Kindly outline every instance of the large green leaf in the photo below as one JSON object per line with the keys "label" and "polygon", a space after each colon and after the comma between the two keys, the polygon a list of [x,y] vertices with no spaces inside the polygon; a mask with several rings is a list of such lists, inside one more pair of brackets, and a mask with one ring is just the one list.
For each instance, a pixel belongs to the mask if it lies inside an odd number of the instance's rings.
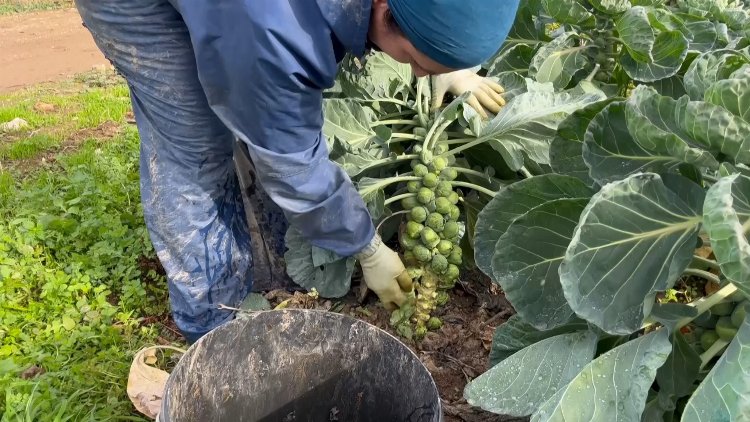
{"label": "large green leaf", "polygon": [[667,392],[675,401],[680,398],[689,395],[693,392],[693,383],[698,378],[701,361],[699,354],[689,345],[681,331],[677,331],[672,334],[673,342],[672,351],[669,356],[664,365],[657,371],[656,380],[661,391]]}
{"label": "large green leaf", "polygon": [[400,63],[383,52],[376,52],[366,57],[368,58],[362,67],[355,58],[345,61],[342,72],[340,72],[338,80],[344,93],[351,98],[377,101],[382,100],[389,101],[397,96],[404,98],[408,95],[413,79],[411,65]]}
{"label": "large green leaf", "polygon": [[616,26],[621,40],[633,60],[647,63],[652,61],[652,50],[654,46],[656,35],[650,24],[646,7],[636,6],[628,9],[623,16],[616,21]]}
{"label": "large green leaf", "polygon": [[380,141],[371,126],[377,119],[374,113],[370,108],[366,108],[356,101],[344,99],[326,99],[324,102],[324,114],[325,118],[323,128],[324,135],[330,140],[335,137],[345,142],[354,148],[368,148],[368,146],[376,146]]}
{"label": "large green leaf", "polygon": [[688,163],[713,169],[718,168],[718,162],[703,150],[715,155],[722,153],[741,162],[750,161],[750,140],[747,136],[750,131],[750,124],[717,105],[701,101],[691,101],[686,95],[676,100],[672,98],[659,95],[654,89],[647,86],[640,86],[634,89],[627,103],[626,113],[630,134],[645,148],[651,150],[664,147],[672,155]]}
{"label": "large green leaf", "polygon": [[698,56],[690,65],[685,73],[684,82],[688,94],[692,100],[703,100],[707,89],[718,80],[726,79],[730,77],[733,73],[749,63],[750,59],[740,52],[727,49],[722,50],[711,51]]}
{"label": "large green leaf", "polygon": [[627,74],[634,80],[645,82],[649,82],[673,76],[678,72],[687,55],[688,49],[688,41],[681,32],[676,31],[665,31],[656,35],[651,52],[651,60],[647,61],[640,61],[628,54],[626,54],[621,58],[620,63]]}
{"label": "large green leaf", "polygon": [[580,45],[580,37],[574,32],[566,32],[540,48],[536,53],[530,65],[531,75],[540,83],[551,82],[556,89],[563,89],[567,87],[575,74],[586,66],[588,61],[585,51],[588,47],[584,45]]}
{"label": "large green leaf", "polygon": [[515,314],[495,330],[489,357],[490,365],[493,366],[506,359],[517,352],[542,340],[556,335],[581,331],[587,331],[589,326],[587,322],[580,320],[575,320],[564,325],[548,330],[538,330],[529,324],[523,321],[519,315]]}
{"label": "large green leaf", "polygon": [[555,172],[577,177],[589,185],[593,185],[594,181],[589,176],[589,169],[582,157],[582,148],[585,135],[591,120],[609,104],[619,99],[613,97],[589,105],[574,112],[559,124],[557,133],[550,147],[550,165]]}
{"label": "large green leaf", "polygon": [[670,97],[676,99],[686,94],[686,90],[684,85],[683,78],[680,74],[678,74],[671,77],[658,80],[648,84],[657,91],[661,95]]}
{"label": "large green leaf", "polygon": [[584,0],[542,0],[543,7],[548,14],[556,20],[561,23],[576,25],[583,27],[593,27],[595,23],[595,16],[587,10]]}
{"label": "large green leaf", "polygon": [[[505,40],[502,47],[495,55],[482,65],[490,74],[495,75],[499,74],[506,65],[501,62],[506,61],[520,63],[524,60],[518,61],[518,57],[528,58],[525,69],[517,70],[519,73],[526,74],[532,57],[534,52],[539,45],[549,40],[542,22],[538,20],[537,16],[540,12],[534,7],[537,2],[529,1],[523,1],[519,4],[514,23]],[[518,50],[511,55],[507,54],[512,49]]]}
{"label": "large green leaf", "polygon": [[561,282],[568,302],[577,315],[613,334],[628,334],[638,330],[651,309],[656,292],[670,288],[691,260],[701,219],[700,215],[703,203],[702,192],[694,183],[677,175],[668,187],[659,175],[650,173],[632,175],[626,179],[608,184],[595,194],[584,211],[560,268]]}
{"label": "large green leaf", "polygon": [[321,296],[329,298],[341,297],[347,294],[350,288],[351,278],[355,265],[355,259],[339,257],[329,251],[323,250],[311,244],[297,229],[290,227],[287,231],[285,238],[285,244],[288,249],[284,256],[288,274],[294,282],[307,289],[315,288]]}
{"label": "large green leaf", "polygon": [[721,266],[722,274],[732,281],[746,296],[750,298],[750,177],[737,173],[721,179],[708,190],[703,210],[704,218],[704,225],[710,237],[713,250],[718,262]]}
{"label": "large green leaf", "polygon": [[501,285],[506,297],[512,304],[517,313],[526,321],[538,329],[545,330],[567,323],[574,314],[565,299],[558,273],[558,269],[567,249],[581,213],[588,202],[589,197],[570,199],[560,199],[547,202],[532,209],[512,222],[505,233],[501,236],[495,246],[495,254],[492,261],[493,278]]}
{"label": "large green leaf", "polygon": [[525,44],[517,44],[502,51],[488,67],[487,76],[493,77],[497,77],[510,72],[516,73],[523,76],[527,75],[536,51],[535,47]]}
{"label": "large green leaf", "polygon": [[729,44],[729,37],[726,24],[703,20],[693,20],[684,23],[691,36],[689,47],[691,51],[705,52],[714,50],[724,48]]}
{"label": "large green leaf", "polygon": [[512,355],[468,384],[464,391],[464,396],[469,404],[497,414],[517,416],[528,416],[535,412],[541,404],[551,397],[561,388],[567,385],[594,356],[598,336],[589,331],[558,335],[542,340]]}
{"label": "large green leaf", "polygon": [[526,92],[515,97],[486,125],[481,133],[480,138],[484,139],[503,156],[509,167],[515,171],[519,170],[524,164],[525,156],[539,164],[549,164],[549,145],[556,132],[558,124],[566,117],[576,110],[604,98],[603,93],[594,93],[578,95],[565,92],[561,93],[543,92]]}
{"label": "large green leaf", "polygon": [[496,243],[515,219],[532,209],[551,200],[566,198],[579,198],[589,196],[594,192],[580,180],[569,176],[554,174],[547,174],[526,179],[510,185],[499,192],[479,214],[476,225],[476,231],[474,245],[476,266],[487,275],[492,277],[492,263]]}
{"label": "large green leaf", "polygon": [[692,395],[685,408],[681,420],[685,422],[743,421],[750,420],[750,364],[750,318],[746,317],[737,334],[730,344],[726,351]]}
{"label": "large green leaf", "polygon": [[721,106],[733,114],[750,123],[750,74],[744,74],[736,78],[720,80],[709,86],[705,93],[705,101]]}
{"label": "large green leaf", "polygon": [[619,346],[602,355],[584,367],[582,371],[565,387],[544,403],[532,417],[531,422],[562,421],[593,421],[626,422],[638,421],[645,406],[649,386],[653,383],[657,369],[663,365],[669,354],[671,347],[667,330],[663,329],[643,336]]}
{"label": "large green leaf", "polygon": [[679,139],[646,139],[653,142],[646,148],[636,141],[628,130],[624,103],[618,102],[609,105],[593,119],[587,131],[583,149],[583,159],[590,169],[590,176],[600,183],[612,182],[623,178],[631,174],[642,172],[654,172],[659,173],[671,171],[686,159],[694,159],[702,153],[713,159],[712,155],[700,150],[695,154],[689,155],[685,152],[692,152],[690,148]]}

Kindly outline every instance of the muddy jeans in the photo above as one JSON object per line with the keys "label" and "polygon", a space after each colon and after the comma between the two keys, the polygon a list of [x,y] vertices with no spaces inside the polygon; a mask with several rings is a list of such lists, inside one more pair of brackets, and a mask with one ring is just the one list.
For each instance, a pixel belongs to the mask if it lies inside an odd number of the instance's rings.
{"label": "muddy jeans", "polygon": [[[232,312],[216,308],[221,304],[237,308],[253,286],[253,260],[250,234],[239,183],[233,160],[236,140],[210,108],[200,81],[188,31],[180,15],[167,1],[76,0],[78,10],[99,48],[126,80],[130,90],[133,108],[141,140],[140,175],[142,202],[147,227],[157,254],[166,271],[172,312],[177,326],[189,341],[193,342],[212,329],[233,318]],[[268,200],[254,220],[272,238],[265,248],[278,255],[283,254],[284,215]]]}

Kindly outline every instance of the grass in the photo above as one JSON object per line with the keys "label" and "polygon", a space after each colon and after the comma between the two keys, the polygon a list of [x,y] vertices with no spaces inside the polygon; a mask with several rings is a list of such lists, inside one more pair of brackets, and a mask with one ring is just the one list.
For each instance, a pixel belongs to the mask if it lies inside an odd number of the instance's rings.
{"label": "grass", "polygon": [[[0,96],[0,122],[22,116],[32,127],[20,134],[0,134],[0,288],[0,392],[0,412],[3,421],[73,421],[144,420],[134,409],[126,394],[127,375],[134,352],[146,345],[177,339],[161,324],[168,316],[168,302],[163,276],[152,269],[155,257],[143,222],[138,183],[138,137],[135,127],[124,122],[128,107],[126,87],[114,77],[104,84],[92,83],[90,79],[53,84]],[[56,106],[54,111],[44,113],[33,109],[39,100]],[[95,129],[110,121],[119,129],[105,134]]]}
{"label": "grass", "polygon": [[71,0],[0,0],[0,15],[4,15],[49,10],[53,10],[71,7],[74,7],[74,2]]}

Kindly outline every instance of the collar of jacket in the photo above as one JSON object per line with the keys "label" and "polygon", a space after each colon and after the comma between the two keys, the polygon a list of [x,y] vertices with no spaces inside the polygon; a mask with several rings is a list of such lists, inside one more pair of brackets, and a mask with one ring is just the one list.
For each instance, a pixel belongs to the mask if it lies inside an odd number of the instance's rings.
{"label": "collar of jacket", "polygon": [[316,0],[322,15],[327,22],[336,37],[346,50],[358,57],[362,57],[365,53],[372,4],[372,0]]}

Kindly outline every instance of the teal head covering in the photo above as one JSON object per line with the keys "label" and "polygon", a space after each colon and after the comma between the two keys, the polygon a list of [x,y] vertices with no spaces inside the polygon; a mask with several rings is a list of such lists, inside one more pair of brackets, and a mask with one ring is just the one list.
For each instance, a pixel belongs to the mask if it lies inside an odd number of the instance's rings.
{"label": "teal head covering", "polygon": [[406,37],[411,41],[415,48],[435,61],[450,68],[463,69],[470,68],[483,63],[498,51],[508,34],[516,16],[519,0],[388,0],[389,7],[395,20]]}

